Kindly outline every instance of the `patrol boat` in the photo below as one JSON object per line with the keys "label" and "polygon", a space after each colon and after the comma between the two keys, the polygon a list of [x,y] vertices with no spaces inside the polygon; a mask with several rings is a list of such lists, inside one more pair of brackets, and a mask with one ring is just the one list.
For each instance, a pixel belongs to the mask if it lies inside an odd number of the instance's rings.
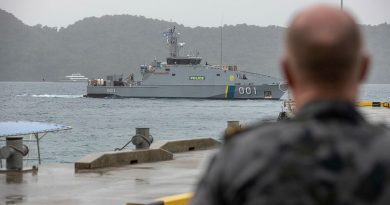
{"label": "patrol boat", "polygon": [[163,33],[169,47],[170,56],[163,63],[155,60],[149,65],[140,65],[140,72],[142,76],[142,81],[135,81],[134,74],[130,74],[127,78],[123,78],[123,75],[111,75],[104,79],[99,79],[89,80],[88,84],[86,97],[109,97],[132,98],[188,98],[211,99],[280,99],[284,93],[280,87],[281,84],[279,79],[269,76],[251,72],[239,71],[236,65],[215,65],[201,64],[202,59],[199,54],[193,55],[181,56],[179,51],[183,48],[184,43],[178,43],[179,35],[174,27]]}

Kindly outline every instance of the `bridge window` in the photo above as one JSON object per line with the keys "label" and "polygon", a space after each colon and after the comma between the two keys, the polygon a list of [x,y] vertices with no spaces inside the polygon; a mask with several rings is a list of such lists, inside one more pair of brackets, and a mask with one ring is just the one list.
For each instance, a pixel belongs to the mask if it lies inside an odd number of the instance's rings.
{"label": "bridge window", "polygon": [[201,59],[193,58],[167,58],[167,64],[172,65],[172,64],[185,65],[196,65],[201,63]]}

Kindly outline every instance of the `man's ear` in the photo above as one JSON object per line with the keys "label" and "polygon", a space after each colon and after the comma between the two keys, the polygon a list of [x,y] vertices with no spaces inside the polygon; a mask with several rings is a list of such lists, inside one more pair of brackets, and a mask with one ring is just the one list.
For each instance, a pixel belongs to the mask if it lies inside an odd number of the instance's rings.
{"label": "man's ear", "polygon": [[287,82],[289,87],[292,88],[295,86],[295,82],[293,78],[292,73],[291,63],[288,58],[287,56],[283,56],[281,60],[281,69],[283,77]]}
{"label": "man's ear", "polygon": [[362,57],[362,59],[359,66],[360,67],[359,72],[359,76],[358,76],[359,78],[358,79],[360,83],[364,81],[368,75],[369,68],[370,62],[370,56],[369,58],[368,54],[363,54]]}

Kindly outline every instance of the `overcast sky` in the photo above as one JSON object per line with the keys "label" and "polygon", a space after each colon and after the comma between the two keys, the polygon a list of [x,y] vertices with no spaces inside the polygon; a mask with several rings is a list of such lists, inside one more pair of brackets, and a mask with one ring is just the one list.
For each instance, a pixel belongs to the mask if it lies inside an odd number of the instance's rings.
{"label": "overcast sky", "polygon": [[[145,17],[177,22],[186,26],[204,26],[213,27],[221,25],[221,21],[225,24],[233,25],[243,23],[262,26],[275,25],[286,26],[292,14],[304,7],[313,4],[322,2],[333,4],[340,4],[340,0],[229,0],[0,0],[0,8],[5,10],[11,13],[28,25],[34,25],[38,24],[47,25],[53,27],[64,27],[86,17],[119,14],[141,15]],[[370,24],[374,25],[386,22],[390,23],[390,0],[344,0],[344,6],[354,14],[362,24]]]}

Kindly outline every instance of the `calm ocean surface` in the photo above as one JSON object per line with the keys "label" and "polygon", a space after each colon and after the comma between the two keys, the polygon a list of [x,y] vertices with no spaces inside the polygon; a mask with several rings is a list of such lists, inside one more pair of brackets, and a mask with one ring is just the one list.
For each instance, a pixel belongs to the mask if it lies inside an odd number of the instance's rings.
{"label": "calm ocean surface", "polygon": [[[135,132],[135,127],[150,127],[155,141],[169,139],[203,137],[209,137],[220,138],[228,120],[238,120],[246,124],[255,122],[261,119],[268,118],[276,119],[281,107],[281,101],[253,100],[226,101],[220,100],[157,99],[98,99],[81,97],[86,93],[86,83],[33,82],[0,82],[0,115],[1,121],[36,121],[61,124],[71,126],[72,130],[48,134],[41,142],[43,163],[71,163],[85,155],[94,152],[111,151],[125,144]],[[364,85],[361,91],[361,100],[376,101],[390,101],[390,85],[383,84]]]}

